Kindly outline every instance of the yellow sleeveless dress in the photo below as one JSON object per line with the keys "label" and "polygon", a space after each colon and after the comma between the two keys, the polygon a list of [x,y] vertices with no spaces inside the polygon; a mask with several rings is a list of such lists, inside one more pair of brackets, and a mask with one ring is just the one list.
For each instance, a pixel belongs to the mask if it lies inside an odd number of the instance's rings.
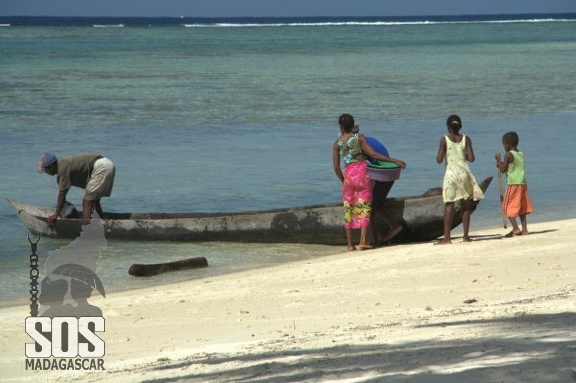
{"label": "yellow sleeveless dress", "polygon": [[461,142],[457,143],[450,140],[448,136],[445,136],[447,149],[446,156],[446,167],[443,182],[443,202],[455,202],[462,199],[470,199],[477,201],[484,198],[484,194],[476,181],[474,176],[470,170],[466,158],[466,136],[463,136]]}

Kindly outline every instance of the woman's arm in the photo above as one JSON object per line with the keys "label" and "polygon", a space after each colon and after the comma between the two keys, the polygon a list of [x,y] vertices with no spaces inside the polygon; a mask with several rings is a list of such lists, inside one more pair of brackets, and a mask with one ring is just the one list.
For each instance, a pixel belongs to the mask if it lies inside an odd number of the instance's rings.
{"label": "woman's arm", "polygon": [[334,171],[339,180],[342,182],[344,181],[344,178],[340,164],[341,160],[340,159],[340,153],[339,149],[338,140],[336,140],[333,145],[333,165]]}
{"label": "woman's arm", "polygon": [[467,136],[465,136],[466,138],[466,153],[467,161],[469,162],[473,162],[475,161],[475,157],[472,145],[472,143],[471,139]]}
{"label": "woman's arm", "polygon": [[439,143],[439,147],[437,157],[437,163],[439,163],[439,164],[443,162],[445,158],[447,148],[446,145],[446,141],[445,137],[442,137]]}

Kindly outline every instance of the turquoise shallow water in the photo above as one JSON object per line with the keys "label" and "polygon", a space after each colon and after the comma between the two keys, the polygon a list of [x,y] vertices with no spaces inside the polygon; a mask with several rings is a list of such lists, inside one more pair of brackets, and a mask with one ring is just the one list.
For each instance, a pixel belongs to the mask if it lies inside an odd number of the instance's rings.
{"label": "turquoise shallow water", "polygon": [[[340,187],[331,167],[331,145],[338,132],[337,119],[342,112],[355,115],[363,132],[382,140],[393,155],[409,163],[390,195],[412,195],[441,184],[443,168],[434,162],[439,139],[445,133],[444,120],[451,113],[462,115],[465,133],[472,138],[477,159],[471,166],[478,179],[495,174],[493,154],[501,150],[500,135],[509,130],[518,130],[527,161],[530,192],[537,210],[528,220],[533,222],[575,217],[575,185],[568,159],[575,141],[576,99],[573,58],[576,51],[576,18],[557,20],[466,20],[437,23],[367,22],[361,24],[302,22],[246,27],[246,20],[232,25],[179,24],[101,28],[77,24],[0,27],[0,113],[2,120],[1,196],[51,206],[56,198],[55,180],[35,173],[37,157],[46,150],[61,156],[83,151],[98,151],[116,161],[117,176],[112,197],[103,201],[103,208],[114,211],[240,211],[338,201]],[[341,252],[339,247],[286,245],[268,246],[216,243],[191,244],[110,242],[102,257],[99,273],[108,289],[131,288],[215,274]],[[29,247],[26,232],[7,203],[0,203],[0,291],[3,302],[26,297]],[[211,267],[142,281],[125,275],[130,263],[178,259],[191,256],[207,256]],[[496,181],[473,217],[472,228],[500,225]],[[43,238],[38,251],[41,257],[67,243]],[[73,189],[68,200],[79,205],[83,193]]]}

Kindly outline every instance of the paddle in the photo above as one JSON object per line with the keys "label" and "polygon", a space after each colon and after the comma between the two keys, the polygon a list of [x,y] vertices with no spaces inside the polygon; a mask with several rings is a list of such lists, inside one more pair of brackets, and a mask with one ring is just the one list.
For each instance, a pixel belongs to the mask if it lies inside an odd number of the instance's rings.
{"label": "paddle", "polygon": [[502,177],[502,173],[499,167],[498,168],[498,183],[499,189],[500,201],[501,213],[503,222],[503,226],[506,230],[507,227],[506,216],[503,204],[503,194]]}

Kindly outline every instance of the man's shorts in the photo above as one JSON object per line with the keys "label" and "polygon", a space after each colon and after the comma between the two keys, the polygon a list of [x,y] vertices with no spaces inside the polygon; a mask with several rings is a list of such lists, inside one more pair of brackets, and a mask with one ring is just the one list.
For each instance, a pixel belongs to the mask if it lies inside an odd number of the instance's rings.
{"label": "man's shorts", "polygon": [[113,162],[109,159],[104,157],[95,161],[93,170],[86,186],[84,199],[89,200],[98,200],[102,197],[109,197],[112,191],[115,173],[115,167]]}

